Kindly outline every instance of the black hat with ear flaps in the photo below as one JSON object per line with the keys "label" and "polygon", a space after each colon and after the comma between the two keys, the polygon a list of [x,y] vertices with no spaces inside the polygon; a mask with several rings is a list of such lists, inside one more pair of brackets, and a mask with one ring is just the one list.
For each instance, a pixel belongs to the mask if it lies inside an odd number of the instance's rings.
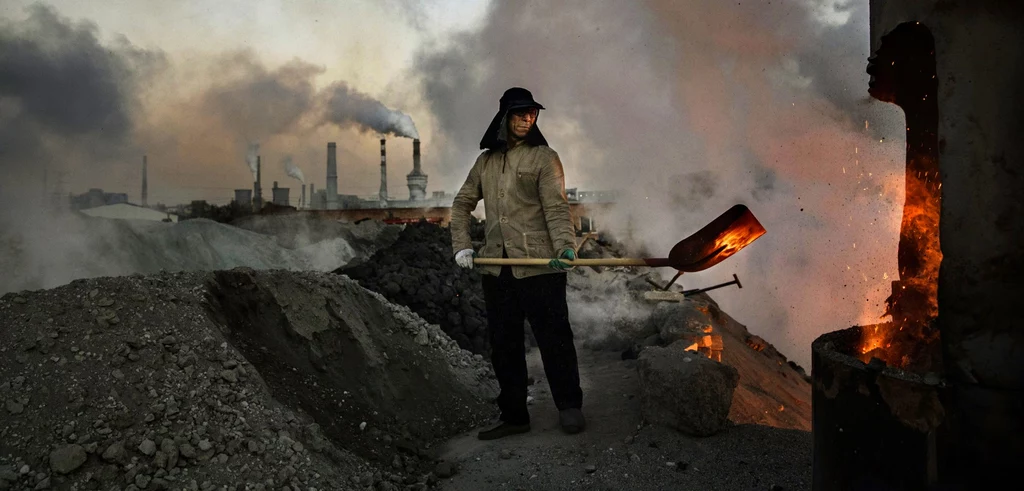
{"label": "black hat with ear flaps", "polygon": [[[505,148],[504,127],[508,111],[525,108],[535,108],[539,110],[546,109],[543,105],[535,101],[531,92],[525,88],[514,87],[505,91],[499,102],[499,109],[480,142],[480,148],[492,150]],[[535,123],[525,138],[526,143],[537,146],[548,144]]]}

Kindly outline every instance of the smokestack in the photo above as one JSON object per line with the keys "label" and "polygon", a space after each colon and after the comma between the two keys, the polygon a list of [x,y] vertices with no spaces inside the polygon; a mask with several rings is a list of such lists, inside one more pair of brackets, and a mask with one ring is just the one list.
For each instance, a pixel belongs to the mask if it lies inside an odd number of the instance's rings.
{"label": "smokestack", "polygon": [[427,175],[423,174],[420,165],[420,143],[419,139],[413,139],[413,162],[414,168],[407,176],[407,183],[410,195],[410,200],[421,200],[425,199],[426,193]]}
{"label": "smokestack", "polygon": [[146,207],[148,202],[148,194],[147,171],[147,156],[143,155],[142,176],[141,203],[142,207]]}
{"label": "smokestack", "polygon": [[261,210],[263,202],[262,198],[261,181],[261,158],[258,154],[257,158],[256,169],[256,179],[254,186],[253,207],[255,211]]}
{"label": "smokestack", "polygon": [[386,207],[388,198],[386,168],[386,139],[382,138],[380,139],[381,147],[381,176],[379,196],[382,207]]}
{"label": "smokestack", "polygon": [[[321,206],[319,202],[315,197],[315,193],[314,184],[310,182],[309,187],[309,192],[310,208],[312,208],[312,205],[315,203],[317,207]],[[316,208],[319,209],[323,209],[321,208]]]}
{"label": "smokestack", "polygon": [[327,146],[327,169],[326,192],[326,209],[338,209],[337,190],[337,174],[336,151],[336,142],[329,142]]}
{"label": "smokestack", "polygon": [[421,174],[420,157],[420,139],[413,139],[413,163],[414,167],[413,172],[417,174]]}
{"label": "smokestack", "polygon": [[301,196],[299,206],[300,210],[301,209],[305,208],[306,194],[306,188],[305,184],[301,184]]}

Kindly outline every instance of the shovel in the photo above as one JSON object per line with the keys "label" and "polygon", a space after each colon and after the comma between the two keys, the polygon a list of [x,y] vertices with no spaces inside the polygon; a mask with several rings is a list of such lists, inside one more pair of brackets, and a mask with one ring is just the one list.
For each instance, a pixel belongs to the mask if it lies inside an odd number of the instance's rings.
{"label": "shovel", "polygon": [[[728,258],[767,232],[746,206],[737,204],[695,233],[674,245],[666,258],[599,258],[593,259],[559,260],[571,266],[628,266],[671,267],[678,271],[676,278],[684,272],[696,272],[705,270]],[[551,258],[474,258],[474,264],[482,265],[544,266],[550,262]]]}

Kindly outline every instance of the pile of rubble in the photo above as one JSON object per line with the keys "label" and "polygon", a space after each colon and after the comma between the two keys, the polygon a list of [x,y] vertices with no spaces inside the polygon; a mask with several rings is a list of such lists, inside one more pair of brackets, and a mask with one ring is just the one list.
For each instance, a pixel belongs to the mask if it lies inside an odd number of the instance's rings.
{"label": "pile of rubble", "polygon": [[[486,326],[486,313],[480,275],[477,271],[460,268],[455,264],[449,229],[425,222],[406,225],[389,248],[380,250],[368,259],[337,269],[335,273],[346,275],[368,289],[379,293],[392,302],[406,306],[429,322],[437,324],[463,348],[485,356],[490,349]],[[482,225],[476,224],[473,230],[482,237]]]}
{"label": "pile of rubble", "polygon": [[0,489],[378,489],[425,489],[438,479],[425,451],[433,444],[479,424],[489,415],[496,387],[486,361],[462,349],[437,327],[339,275],[279,271],[259,272],[242,268],[212,273],[178,273],[79,280],[51,290],[10,293],[0,298],[0,424]]}

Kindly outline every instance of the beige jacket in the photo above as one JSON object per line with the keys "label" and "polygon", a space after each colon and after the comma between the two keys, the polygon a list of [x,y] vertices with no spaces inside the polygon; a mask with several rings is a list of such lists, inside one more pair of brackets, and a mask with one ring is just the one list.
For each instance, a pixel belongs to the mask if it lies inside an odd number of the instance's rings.
{"label": "beige jacket", "polygon": [[[501,151],[486,151],[478,157],[465,182],[456,196],[452,205],[450,227],[454,252],[472,248],[469,230],[470,218],[480,199],[484,199],[486,222],[486,242],[476,256],[488,258],[501,258],[504,248],[509,258],[554,258],[564,250],[576,248],[575,233],[565,190],[563,167],[556,152],[547,146],[531,146],[522,143],[506,153]],[[512,266],[512,271],[516,279],[560,271],[544,266]],[[499,275],[501,266],[476,266],[485,274]]]}

